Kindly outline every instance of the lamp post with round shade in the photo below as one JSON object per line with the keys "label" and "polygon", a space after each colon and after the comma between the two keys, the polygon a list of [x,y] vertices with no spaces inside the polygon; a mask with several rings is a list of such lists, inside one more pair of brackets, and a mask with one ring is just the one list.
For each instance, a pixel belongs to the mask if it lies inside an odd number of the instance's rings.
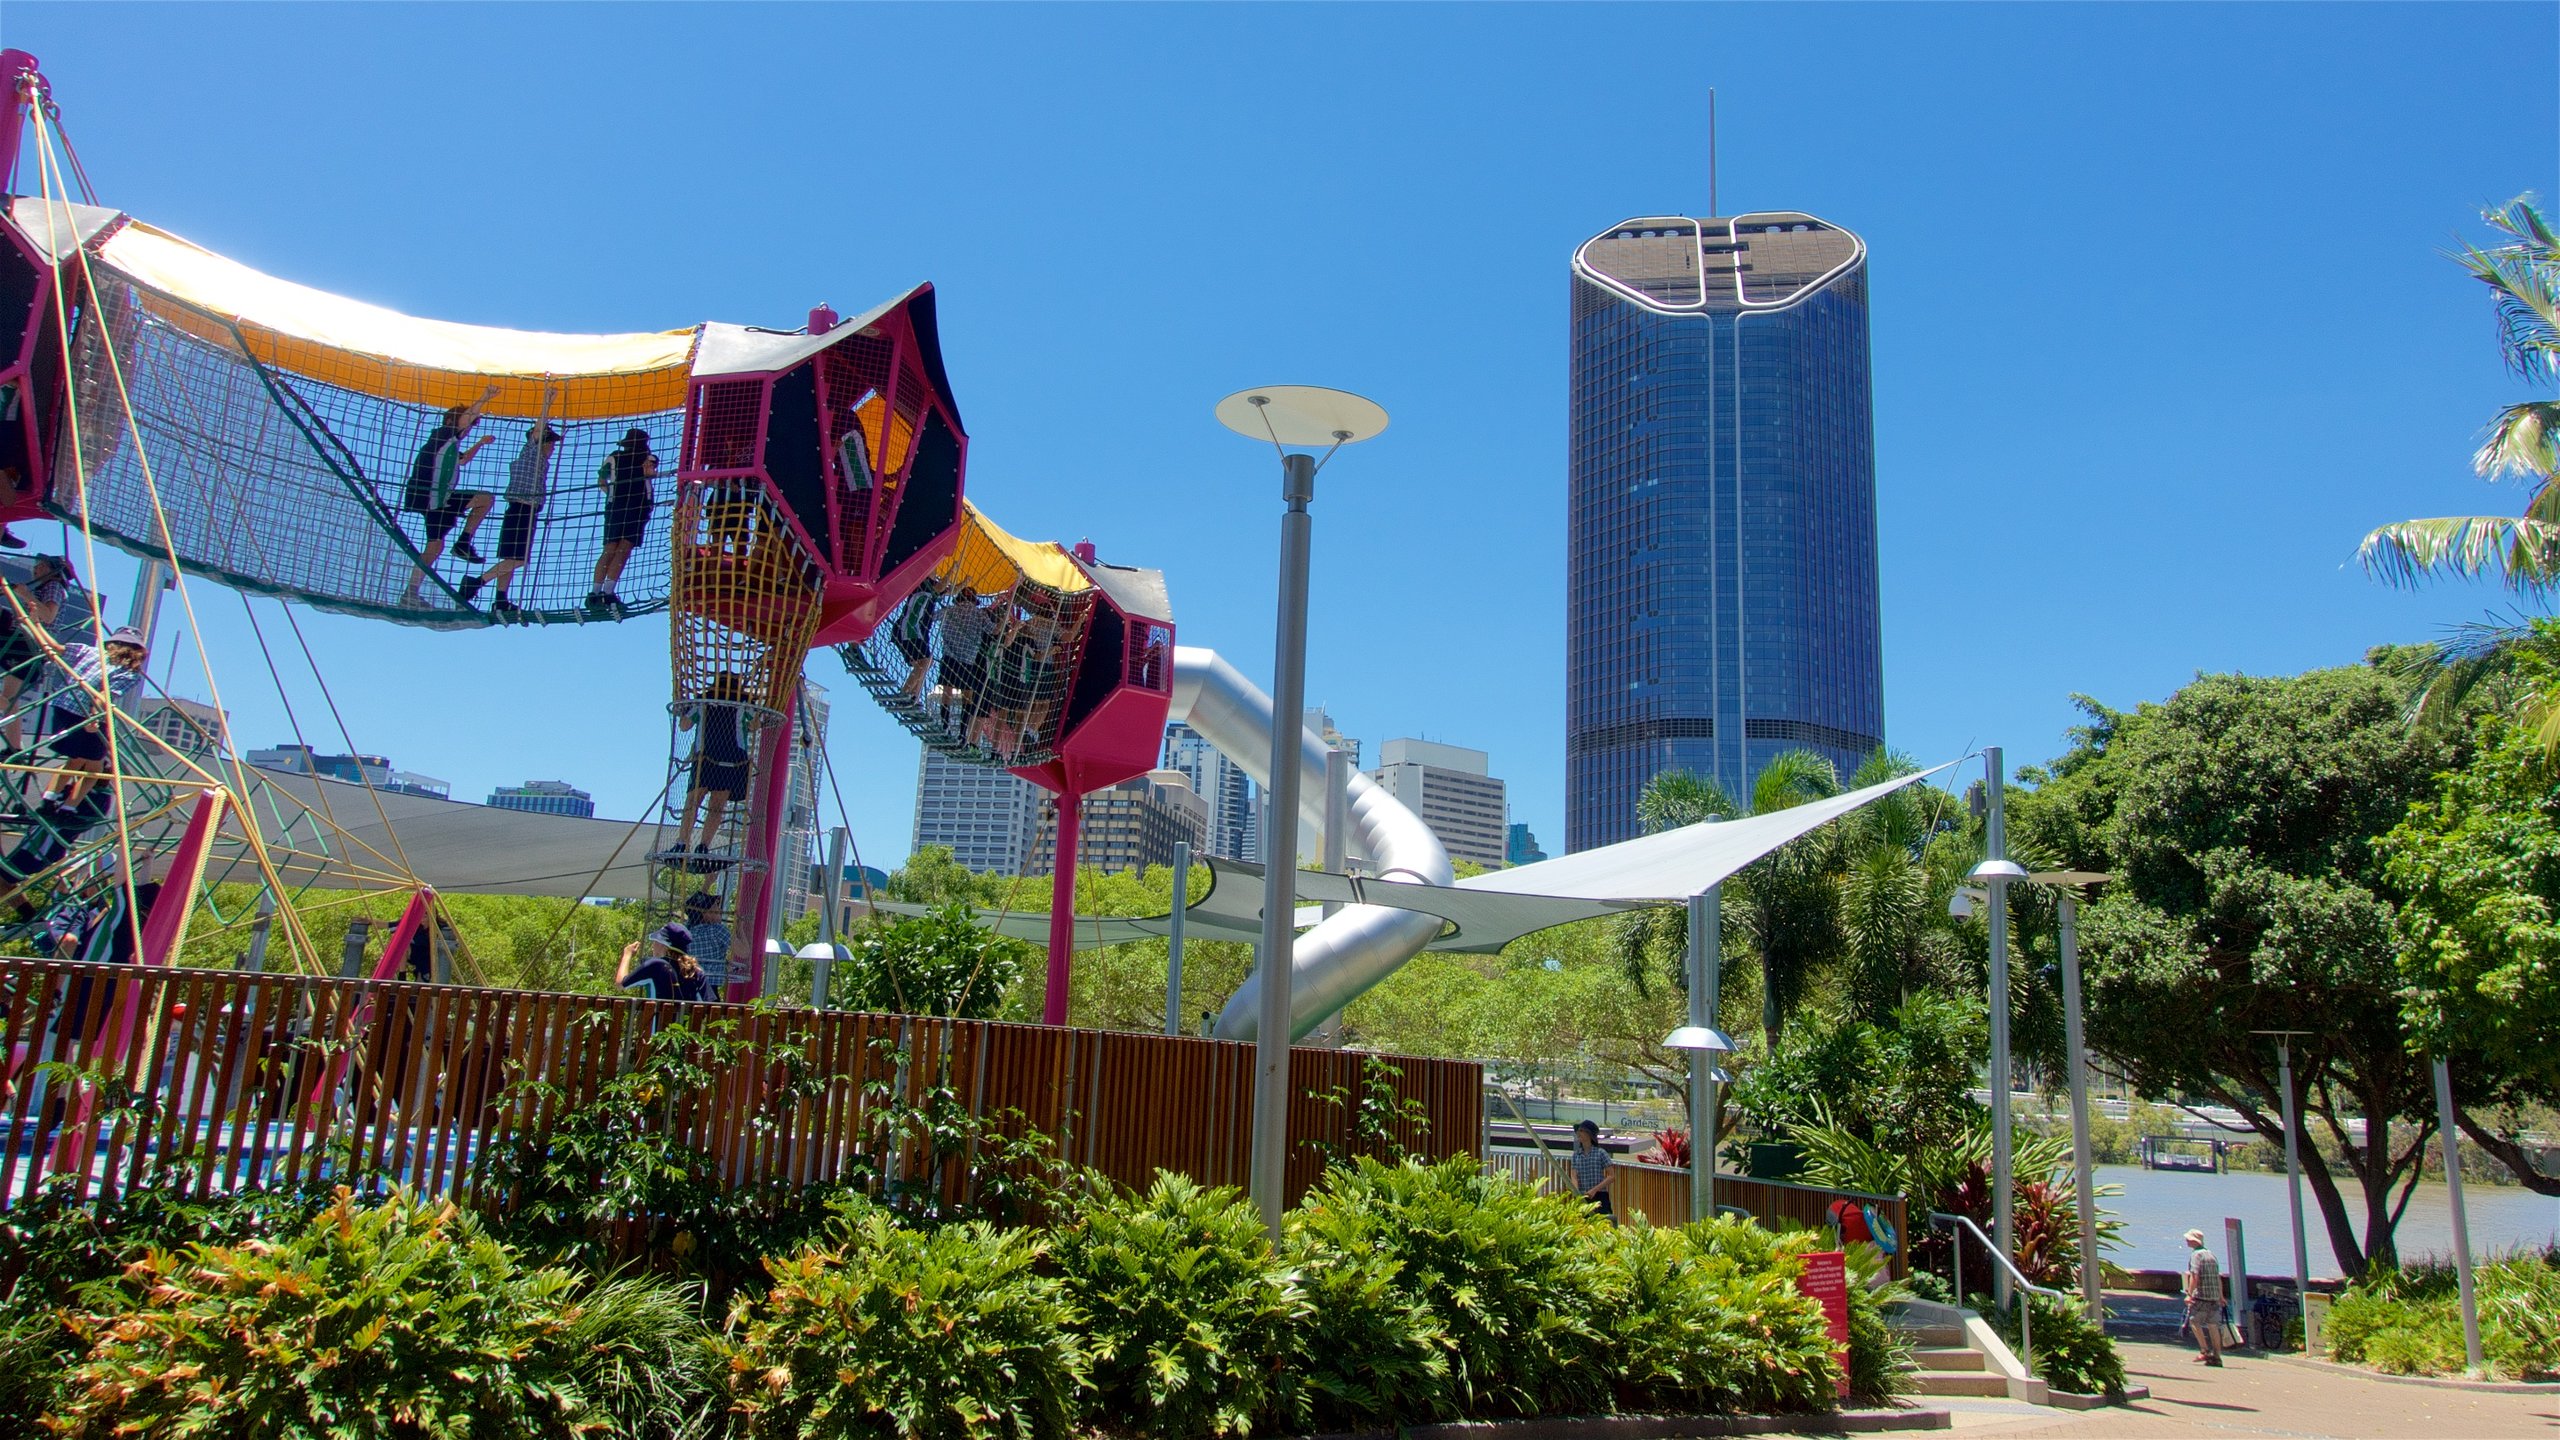
{"label": "lamp post with round shade", "polygon": [[[2013,1162],[2011,1137],[2010,976],[2008,958],[2008,916],[2005,893],[2008,883],[2027,879],[2028,871],[2006,857],[2003,754],[1999,747],[1985,747],[1985,858],[1967,876],[1985,888],[1989,957],[1990,1095],[1992,1108],[1994,1241],[2001,1255],[2014,1261],[2013,1220]],[[1994,1265],[1995,1297],[2005,1306],[2011,1289],[2005,1267]]]}
{"label": "lamp post with round shade", "polygon": [[1218,421],[1243,436],[1269,442],[1281,456],[1283,497],[1268,793],[1273,796],[1264,837],[1265,866],[1250,1186],[1252,1198],[1275,1242],[1280,1235],[1285,1204],[1289,1052],[1292,1038],[1291,969],[1295,906],[1294,863],[1298,848],[1308,576],[1315,476],[1336,449],[1381,434],[1389,422],[1384,409],[1360,396],[1319,386],[1262,386],[1229,395],[1215,407]]}
{"label": "lamp post with round shade", "polygon": [[1714,1214],[1714,1139],[1717,1085],[1725,1077],[1716,1058],[1735,1049],[1731,1039],[1709,1025],[1692,1023],[1675,1029],[1663,1042],[1664,1048],[1686,1052],[1691,1072],[1692,1113],[1690,1131],[1691,1189],[1691,1220],[1711,1218]]}

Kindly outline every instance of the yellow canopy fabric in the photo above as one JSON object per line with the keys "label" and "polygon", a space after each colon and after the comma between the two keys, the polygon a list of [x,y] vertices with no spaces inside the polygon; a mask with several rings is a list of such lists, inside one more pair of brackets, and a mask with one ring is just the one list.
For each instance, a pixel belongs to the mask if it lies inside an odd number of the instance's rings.
{"label": "yellow canopy fabric", "polygon": [[1089,580],[1056,544],[1023,541],[997,526],[973,505],[963,501],[962,535],[952,554],[938,570],[945,583],[965,585],[983,595],[1008,591],[1019,578],[1066,595],[1092,588]]}
{"label": "yellow canopy fabric", "polygon": [[[144,223],[131,222],[109,239],[99,254],[103,263],[145,287],[231,322],[257,360],[266,365],[395,402],[439,406],[472,403],[496,386],[490,412],[523,418],[547,413],[567,422],[637,416],[683,406],[696,330],[598,335],[518,331],[417,318],[265,275]],[[155,305],[162,317],[202,334],[201,318]]]}

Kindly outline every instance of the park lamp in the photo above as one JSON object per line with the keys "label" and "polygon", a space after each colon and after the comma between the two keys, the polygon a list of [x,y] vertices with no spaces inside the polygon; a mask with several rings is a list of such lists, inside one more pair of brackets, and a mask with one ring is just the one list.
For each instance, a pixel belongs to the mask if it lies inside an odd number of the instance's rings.
{"label": "park lamp", "polygon": [[1662,1041],[1664,1048],[1712,1055],[1732,1052],[1737,1047],[1729,1037],[1711,1027],[1695,1025],[1685,1025],[1676,1029]]}

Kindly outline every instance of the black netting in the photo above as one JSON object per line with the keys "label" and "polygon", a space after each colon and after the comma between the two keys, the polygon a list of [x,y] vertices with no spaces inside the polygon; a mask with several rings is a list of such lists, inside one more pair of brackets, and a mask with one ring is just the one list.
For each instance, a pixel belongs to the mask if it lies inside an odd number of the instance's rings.
{"label": "black netting", "polygon": [[1054,758],[1068,695],[1099,607],[1095,590],[1059,591],[1018,575],[1008,589],[982,597],[955,577],[961,567],[984,564],[968,557],[971,545],[984,543],[974,532],[965,532],[960,551],[900,605],[868,641],[838,647],[850,672],[887,711],[934,750],[980,764],[1037,765]]}
{"label": "black netting", "polygon": [[[548,422],[558,437],[546,460],[524,458],[537,418],[481,416],[460,439],[450,480],[420,484],[420,456],[446,419],[444,411],[260,364],[228,323],[99,267],[98,303],[74,342],[77,408],[87,470],[86,519],[100,533],[137,552],[160,555],[163,515],[178,564],[251,590],[293,596],[329,608],[430,625],[594,619],[664,609],[669,584],[667,530],[683,411],[665,407]],[[105,353],[112,338],[163,506],[156,516]],[[631,541],[618,583],[602,586],[618,604],[591,603],[608,539]],[[619,376],[577,379],[582,415],[610,411]],[[617,477],[613,457],[632,429],[644,431],[659,473],[627,462]],[[82,518],[82,495],[57,484],[52,504],[75,522]],[[628,377],[633,403],[664,392],[663,381]],[[432,572],[420,569],[427,549],[441,549]]]}

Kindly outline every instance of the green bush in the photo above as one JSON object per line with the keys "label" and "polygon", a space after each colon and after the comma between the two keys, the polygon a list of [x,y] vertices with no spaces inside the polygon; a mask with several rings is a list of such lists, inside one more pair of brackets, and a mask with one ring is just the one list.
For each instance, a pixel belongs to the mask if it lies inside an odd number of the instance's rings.
{"label": "green bush", "polygon": [[231,1440],[424,1440],[496,1434],[563,1437],[603,1428],[638,1437],[683,1435],[709,1391],[714,1369],[693,1306],[666,1287],[637,1279],[593,1288],[563,1269],[527,1270],[456,1207],[398,1197],[361,1209],[343,1189],[331,1207],[285,1239],[153,1251],[69,1313],[67,1323],[87,1352],[62,1382],[53,1423],[74,1437],[186,1435]]}
{"label": "green bush", "polygon": [[1609,1341],[1621,1405],[1630,1409],[1804,1411],[1831,1408],[1836,1389],[1828,1327],[1820,1305],[1795,1290],[1792,1266],[1763,1249],[1754,1265],[1719,1244],[1719,1229],[1732,1223],[1717,1220],[1681,1230],[1635,1225],[1620,1231],[1608,1262],[1622,1270],[1626,1288],[1625,1304],[1610,1317]]}
{"label": "green bush", "polygon": [[836,1437],[898,1437],[902,1440],[1046,1440],[1071,1434],[1090,1363],[1076,1332],[1080,1318],[1060,1280],[1039,1273],[1048,1244],[1029,1232],[967,1222],[922,1232],[897,1229],[885,1212],[848,1218],[834,1244],[765,1262],[773,1284],[761,1298],[740,1297],[722,1343],[737,1434],[769,1440],[832,1440]]}
{"label": "green bush", "polygon": [[1872,1242],[1857,1242],[1848,1249],[1850,1331],[1849,1348],[1850,1396],[1860,1403],[1882,1404],[1910,1390],[1915,1369],[1911,1341],[1891,1324],[1885,1308],[1908,1294],[1900,1283],[1889,1280],[1889,1261]]}
{"label": "green bush", "polygon": [[1056,1237],[1053,1249],[1071,1301],[1086,1317],[1082,1333],[1093,1364],[1086,1416],[1102,1428],[1131,1434],[1173,1437],[1244,1434],[1272,1399],[1272,1387],[1306,1303],[1294,1279],[1276,1263],[1257,1211],[1234,1189],[1204,1189],[1186,1177],[1162,1172],[1143,1196],[1098,1185]]}
{"label": "green bush", "polygon": [[1623,1303],[1625,1279],[1605,1258],[1608,1227],[1576,1201],[1506,1177],[1484,1175],[1472,1157],[1460,1156],[1436,1165],[1387,1165],[1368,1159],[1331,1171],[1300,1212],[1306,1263],[1321,1266],[1379,1253],[1400,1264],[1391,1284],[1426,1307],[1448,1338],[1451,1409],[1470,1416],[1580,1412],[1605,1404],[1613,1385],[1606,1344],[1608,1319]]}
{"label": "green bush", "polygon": [[[2449,1266],[2434,1264],[2395,1269],[2376,1269],[2340,1295],[2321,1328],[2332,1359],[2401,1374],[2458,1374],[2467,1362],[2461,1328],[2457,1277]],[[2533,1378],[2560,1373],[2560,1252],[2509,1256],[2474,1269],[2484,1358],[2495,1373],[2512,1378]]]}
{"label": "green bush", "polygon": [[[2115,1342],[2076,1305],[2058,1302],[2039,1295],[2019,1295],[2034,1304],[2032,1346],[2026,1360],[2033,1374],[2058,1391],[2121,1398],[2127,1378]],[[1977,1295],[1968,1303],[1988,1320],[2013,1350],[2021,1344],[2020,1313],[2015,1302],[2003,1309],[1988,1295]]]}
{"label": "green bush", "polygon": [[1451,1383],[1450,1339],[1431,1304],[1403,1281],[1404,1261],[1378,1250],[1343,1251],[1325,1237],[1338,1229],[1332,1224],[1310,1227],[1306,1209],[1290,1213],[1282,1257],[1302,1288],[1305,1300],[1293,1335],[1290,1360],[1275,1383],[1276,1412],[1292,1432],[1317,1433],[1401,1425],[1457,1414],[1459,1409]]}

